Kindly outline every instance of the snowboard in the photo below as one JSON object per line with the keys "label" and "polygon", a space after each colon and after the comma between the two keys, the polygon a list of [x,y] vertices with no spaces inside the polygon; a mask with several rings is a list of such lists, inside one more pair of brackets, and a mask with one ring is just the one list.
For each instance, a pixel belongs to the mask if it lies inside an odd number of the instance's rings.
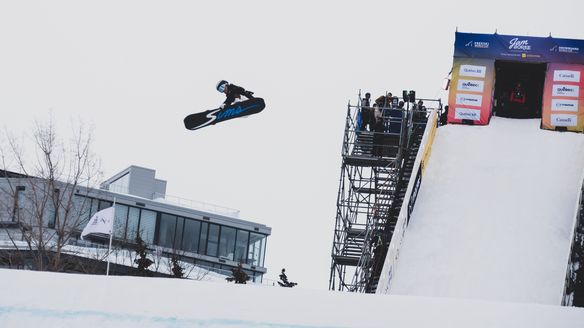
{"label": "snowboard", "polygon": [[198,129],[232,119],[259,113],[265,108],[265,104],[263,98],[254,98],[235,103],[222,109],[220,108],[205,111],[188,115],[184,119],[185,128],[189,130],[194,130]]}

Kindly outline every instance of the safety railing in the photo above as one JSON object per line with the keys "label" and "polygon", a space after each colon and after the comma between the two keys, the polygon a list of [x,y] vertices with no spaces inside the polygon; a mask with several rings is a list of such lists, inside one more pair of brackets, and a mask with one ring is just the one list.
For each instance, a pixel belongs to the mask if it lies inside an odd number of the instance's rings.
{"label": "safety railing", "polygon": [[421,184],[423,163],[428,158],[436,130],[438,114],[438,110],[430,110],[427,125],[418,152],[412,172],[412,176],[409,182],[404,199],[401,207],[396,225],[390,243],[383,267],[376,293],[388,294],[391,282],[405,233],[417,196]]}
{"label": "safety railing", "polygon": [[217,205],[194,200],[179,197],[175,196],[158,193],[154,193],[153,199],[156,201],[163,202],[174,205],[178,205],[180,206],[202,211],[221,215],[233,218],[239,218],[240,212],[239,210]]}
{"label": "safety railing", "polygon": [[[368,218],[368,222],[364,234],[365,243],[363,244],[362,253],[357,265],[361,269],[356,272],[353,279],[353,284],[358,292],[367,292],[370,286],[371,278],[374,273],[376,251],[381,242],[382,235],[390,217],[389,212],[392,202],[395,201],[394,195],[398,177],[399,165],[398,160],[393,160],[385,167],[379,170],[385,171],[387,180],[379,182],[376,187],[377,196],[374,201],[372,213]],[[400,153],[397,158],[402,158]],[[390,179],[390,174],[395,175]]]}
{"label": "safety railing", "polygon": [[[345,131],[346,131],[343,143],[343,156],[377,159],[394,159],[398,156],[400,149],[400,136],[405,135],[404,127],[407,127],[408,111],[404,109],[390,108],[381,108],[382,115],[375,124],[370,124],[363,121],[362,117],[373,117],[373,107],[367,107],[353,106],[349,105]],[[368,110],[368,114],[364,115]]]}

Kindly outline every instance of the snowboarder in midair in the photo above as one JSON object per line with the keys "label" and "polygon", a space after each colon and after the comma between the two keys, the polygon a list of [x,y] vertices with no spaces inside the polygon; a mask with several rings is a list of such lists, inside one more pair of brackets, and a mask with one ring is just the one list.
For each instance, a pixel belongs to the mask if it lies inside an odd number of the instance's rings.
{"label": "snowboarder in midair", "polygon": [[[265,107],[265,103],[263,99],[259,97],[254,97],[252,92],[231,83],[222,79],[216,86],[217,91],[226,95],[226,99],[220,107],[187,115],[183,120],[186,129],[190,130],[194,130],[219,123],[228,120],[241,117],[246,117],[261,112]],[[241,102],[241,96],[249,98]]]}
{"label": "snowboarder in midair", "polygon": [[240,98],[241,94],[242,95],[249,99],[253,99],[253,92],[245,90],[245,89],[239,86],[232,84],[225,80],[221,80],[217,85],[216,89],[221,93],[226,93],[226,99],[220,107],[222,109],[234,103],[235,100]]}

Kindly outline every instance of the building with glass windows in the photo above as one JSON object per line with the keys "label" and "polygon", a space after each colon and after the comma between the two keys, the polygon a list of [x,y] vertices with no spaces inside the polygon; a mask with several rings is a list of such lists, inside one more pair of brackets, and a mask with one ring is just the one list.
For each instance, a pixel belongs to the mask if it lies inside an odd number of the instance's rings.
{"label": "building with glass windows", "polygon": [[[264,264],[266,250],[267,238],[271,233],[271,228],[264,225],[239,218],[239,211],[219,206],[192,201],[166,195],[166,181],[155,178],[155,170],[136,166],[130,166],[102,183],[99,188],[89,188],[77,187],[72,191],[74,199],[73,208],[79,213],[80,219],[73,243],[82,245],[87,242],[78,241],[80,233],[93,214],[104,208],[111,207],[115,201],[115,213],[113,243],[121,247],[131,248],[138,235],[152,249],[165,256],[177,256],[183,261],[224,274],[230,274],[232,269],[240,264],[254,282],[260,282],[267,270]],[[11,189],[18,192],[12,195],[14,200],[3,203],[14,203],[13,208],[3,212],[0,216],[0,223],[13,221],[26,206],[24,203],[33,191],[26,177],[5,171],[1,179],[10,179]],[[108,242],[106,235],[90,235],[84,239],[97,244],[104,244]],[[51,228],[51,219],[56,211],[52,210],[46,221],[47,228]],[[3,198],[11,196],[3,193]]]}

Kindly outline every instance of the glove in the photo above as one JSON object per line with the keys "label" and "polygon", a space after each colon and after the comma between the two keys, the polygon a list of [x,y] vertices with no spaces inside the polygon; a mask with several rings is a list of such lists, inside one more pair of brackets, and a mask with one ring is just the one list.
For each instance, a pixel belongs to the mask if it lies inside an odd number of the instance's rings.
{"label": "glove", "polygon": [[243,95],[250,99],[254,98],[253,96],[254,92],[249,91],[245,91],[247,92]]}

